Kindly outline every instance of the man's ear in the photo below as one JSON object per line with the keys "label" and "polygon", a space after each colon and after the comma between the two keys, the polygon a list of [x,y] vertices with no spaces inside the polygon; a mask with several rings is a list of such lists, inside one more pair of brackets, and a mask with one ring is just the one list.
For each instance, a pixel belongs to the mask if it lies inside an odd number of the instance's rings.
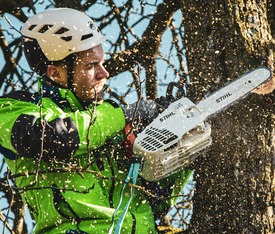
{"label": "man's ear", "polygon": [[67,88],[67,71],[65,67],[52,65],[48,65],[47,70],[47,76],[56,83],[57,83],[66,88]]}
{"label": "man's ear", "polygon": [[57,67],[53,65],[48,65],[47,70],[47,76],[50,78],[54,81],[56,80],[54,79],[60,79],[61,77],[61,75],[58,71]]}

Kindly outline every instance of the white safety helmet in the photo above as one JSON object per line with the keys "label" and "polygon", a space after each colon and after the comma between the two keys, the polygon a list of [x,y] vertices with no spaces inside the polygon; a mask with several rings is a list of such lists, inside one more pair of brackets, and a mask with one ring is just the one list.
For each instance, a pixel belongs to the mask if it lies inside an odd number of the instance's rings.
{"label": "white safety helmet", "polygon": [[25,54],[28,62],[33,71],[37,71],[38,67],[41,62],[54,61],[59,61],[74,53],[84,51],[94,47],[104,42],[105,38],[100,32],[92,19],[84,13],[70,8],[57,8],[55,9],[50,9],[37,14],[26,21],[21,31],[22,35]]}

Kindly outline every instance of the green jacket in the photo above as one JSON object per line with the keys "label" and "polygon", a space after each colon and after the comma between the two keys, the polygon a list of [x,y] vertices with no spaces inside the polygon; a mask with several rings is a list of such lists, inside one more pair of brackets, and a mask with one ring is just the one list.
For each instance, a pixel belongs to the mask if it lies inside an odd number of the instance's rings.
{"label": "green jacket", "polygon": [[[111,101],[106,101],[101,104],[83,108],[72,93],[68,90],[54,87],[43,86],[43,98],[39,93],[31,94],[23,92],[15,92],[0,98],[0,150],[13,174],[23,173],[24,175],[16,179],[16,186],[25,190],[22,195],[36,224],[35,233],[107,233],[112,223],[112,215],[119,202],[121,189],[128,172],[130,161],[124,156],[123,141],[123,130],[125,126],[125,119],[122,109]],[[122,233],[156,233],[153,211],[168,205],[168,200],[160,203],[148,196],[138,189],[132,201],[122,227]],[[138,185],[147,187],[154,191],[158,191],[170,196],[172,192],[179,191],[182,187],[174,188],[169,179],[163,181],[165,189],[158,183],[151,183],[139,178]],[[130,196],[130,188],[129,184],[124,191],[122,207],[126,204]],[[186,173],[181,173],[175,176],[179,181],[186,177]],[[121,211],[115,217],[115,222],[119,218]]]}

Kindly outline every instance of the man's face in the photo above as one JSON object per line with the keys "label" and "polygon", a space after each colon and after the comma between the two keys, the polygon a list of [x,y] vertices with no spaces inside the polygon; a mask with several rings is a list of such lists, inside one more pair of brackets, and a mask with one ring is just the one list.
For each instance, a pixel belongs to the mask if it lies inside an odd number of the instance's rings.
{"label": "man's face", "polygon": [[74,79],[73,86],[74,92],[78,98],[80,100],[84,102],[89,102],[98,101],[102,100],[103,96],[103,88],[109,76],[109,74],[105,68],[104,68],[103,64],[105,60],[104,53],[101,45],[99,45],[86,51],[81,52],[77,53],[77,57],[75,61],[74,70]]}

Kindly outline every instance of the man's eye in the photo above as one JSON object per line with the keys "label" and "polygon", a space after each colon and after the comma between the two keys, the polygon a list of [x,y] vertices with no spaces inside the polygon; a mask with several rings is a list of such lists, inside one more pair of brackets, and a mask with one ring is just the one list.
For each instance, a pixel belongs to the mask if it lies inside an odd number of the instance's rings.
{"label": "man's eye", "polygon": [[95,67],[95,63],[91,64],[88,64],[86,67],[86,69],[89,69],[87,70],[92,69]]}

